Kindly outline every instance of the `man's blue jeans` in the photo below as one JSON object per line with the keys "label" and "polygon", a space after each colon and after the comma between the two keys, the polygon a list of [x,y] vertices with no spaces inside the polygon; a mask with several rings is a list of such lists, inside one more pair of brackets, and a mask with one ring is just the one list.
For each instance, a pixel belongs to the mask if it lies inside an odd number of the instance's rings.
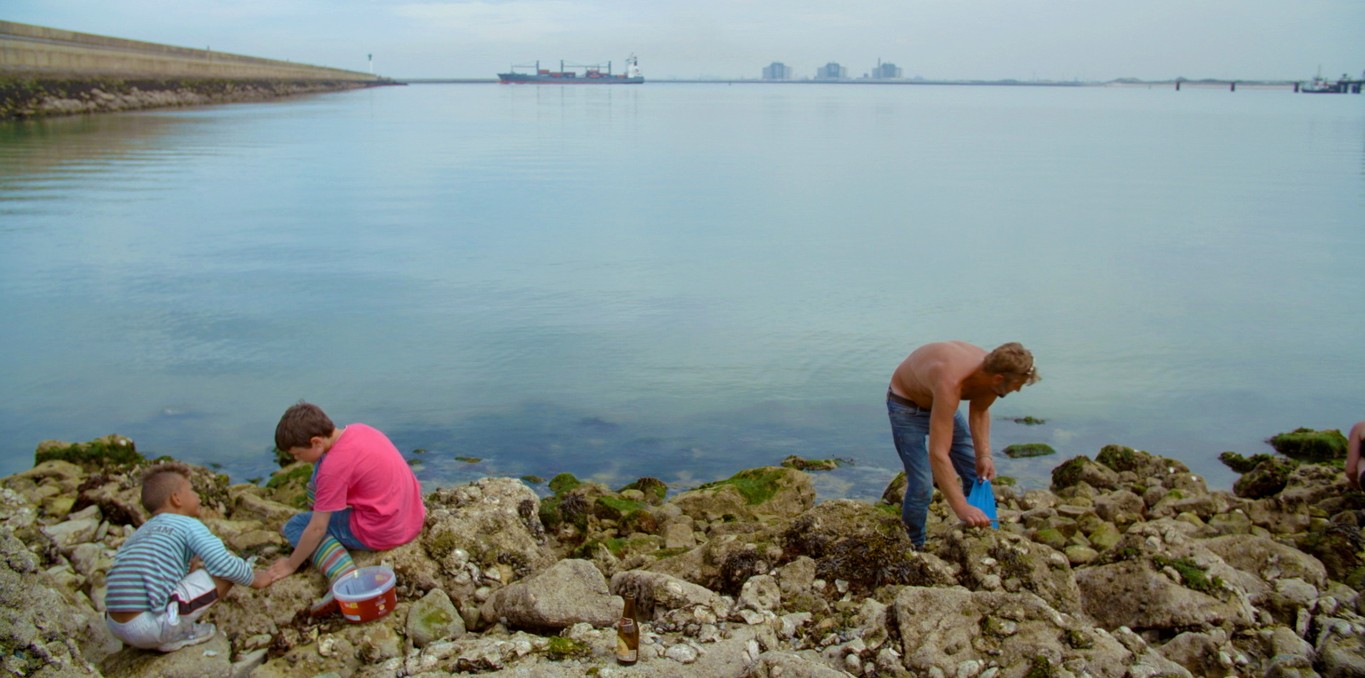
{"label": "man's blue jeans", "polygon": [[[929,457],[928,440],[930,425],[930,410],[902,404],[888,398],[887,405],[894,443],[906,473],[907,486],[902,507],[902,520],[906,525],[909,536],[916,548],[922,548],[925,542],[928,507],[932,499],[934,484]],[[953,436],[949,457],[961,481],[964,495],[970,492],[976,480],[974,447],[966,421],[961,412],[956,412],[954,417]]]}

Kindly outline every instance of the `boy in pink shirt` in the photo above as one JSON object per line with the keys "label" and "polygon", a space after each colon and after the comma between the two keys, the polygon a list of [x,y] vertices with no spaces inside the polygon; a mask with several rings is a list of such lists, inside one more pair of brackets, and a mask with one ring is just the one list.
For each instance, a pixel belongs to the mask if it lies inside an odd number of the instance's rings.
{"label": "boy in pink shirt", "polygon": [[348,550],[384,551],[410,542],[420,534],[426,514],[418,481],[406,461],[383,432],[357,422],[338,429],[318,406],[301,401],[287,410],[281,418],[275,434],[276,447],[298,460],[314,464],[313,476],[308,485],[308,495],[312,510],[292,517],[281,530],[295,548],[291,555],[272,564],[266,572],[273,580],[290,575],[309,559],[330,581],[328,593],[311,607],[314,615],[328,614],[338,609],[330,589],[341,578],[356,570]]}

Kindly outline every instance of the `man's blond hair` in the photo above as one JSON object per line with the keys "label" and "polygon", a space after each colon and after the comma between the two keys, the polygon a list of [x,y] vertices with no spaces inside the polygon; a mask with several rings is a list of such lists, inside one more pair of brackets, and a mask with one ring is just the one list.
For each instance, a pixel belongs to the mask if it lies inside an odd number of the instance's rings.
{"label": "man's blond hair", "polygon": [[983,370],[990,374],[998,374],[1019,376],[1025,379],[1024,383],[1030,385],[1039,381],[1041,377],[1035,368],[1033,354],[1017,342],[1009,342],[994,349],[987,355],[983,363]]}

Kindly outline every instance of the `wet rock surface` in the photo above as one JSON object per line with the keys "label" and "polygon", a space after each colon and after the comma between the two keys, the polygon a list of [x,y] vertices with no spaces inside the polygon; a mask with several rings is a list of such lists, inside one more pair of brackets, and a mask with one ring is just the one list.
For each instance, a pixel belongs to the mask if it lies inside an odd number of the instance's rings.
{"label": "wet rock surface", "polygon": [[[996,486],[1000,530],[962,529],[938,500],[931,508],[928,546],[922,553],[911,549],[893,504],[835,500],[815,503],[811,478],[793,467],[762,467],[670,497],[656,479],[643,479],[617,490],[563,476],[552,481],[553,496],[540,497],[519,479],[489,478],[427,494],[428,520],[420,539],[385,553],[355,553],[357,565],[388,564],[398,575],[396,610],[368,624],[310,618],[304,610],[324,588],[324,577],[309,568],[262,591],[237,586],[207,617],[220,631],[212,640],[166,655],[123,647],[109,636],[102,619],[105,578],[117,548],[145,518],[137,502],[137,470],[146,463],[112,437],[77,446],[44,443],[44,450],[78,449],[72,456],[48,455],[31,470],[0,480],[0,664],[10,676],[441,676],[456,673],[532,676],[1339,676],[1365,675],[1362,520],[1365,496],[1347,487],[1338,468],[1276,457],[1246,465],[1248,475],[1274,461],[1284,478],[1253,493],[1211,491],[1181,463],[1117,445],[1061,463],[1048,490]],[[196,468],[192,481],[204,499],[203,521],[235,552],[269,562],[289,550],[278,528],[296,510],[292,466],[265,487],[228,483],[226,476]],[[635,596],[641,624],[640,663],[616,665],[614,626],[624,595]]]}

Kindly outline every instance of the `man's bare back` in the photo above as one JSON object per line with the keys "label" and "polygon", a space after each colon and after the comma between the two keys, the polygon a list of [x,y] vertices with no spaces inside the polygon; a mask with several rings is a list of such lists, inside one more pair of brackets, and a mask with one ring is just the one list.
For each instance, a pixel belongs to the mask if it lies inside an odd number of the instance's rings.
{"label": "man's bare back", "polygon": [[957,392],[959,399],[971,397],[961,391],[964,381],[981,366],[987,352],[980,348],[962,341],[946,341],[926,344],[913,351],[897,368],[893,373],[890,384],[891,391],[897,395],[910,400],[923,409],[932,409],[936,385],[940,392],[946,386]]}

